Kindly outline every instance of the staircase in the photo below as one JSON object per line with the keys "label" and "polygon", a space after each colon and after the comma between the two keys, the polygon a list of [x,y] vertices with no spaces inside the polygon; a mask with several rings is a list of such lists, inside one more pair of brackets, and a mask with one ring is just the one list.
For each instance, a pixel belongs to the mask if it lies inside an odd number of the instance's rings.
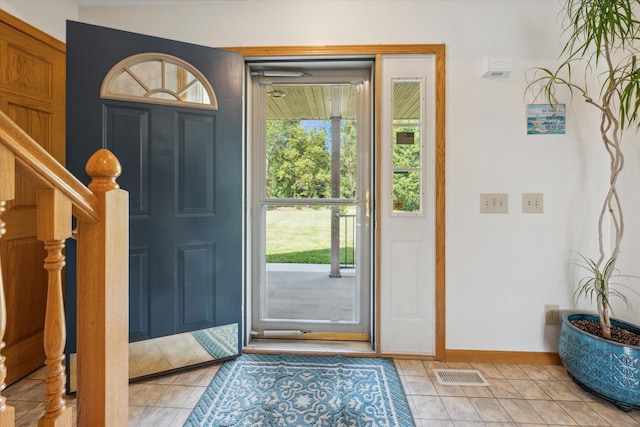
{"label": "staircase", "polygon": [[[86,171],[93,181],[86,187],[4,114],[0,111],[0,239],[7,231],[2,215],[7,209],[7,203],[15,198],[16,175],[26,179],[37,189],[37,236],[44,244],[46,255],[42,262],[48,276],[44,340],[47,367],[44,393],[48,401],[44,415],[38,422],[39,427],[73,427],[72,408],[65,403],[65,354],[66,334],[63,298],[62,270],[65,264],[65,241],[72,236],[71,223],[73,215],[77,221],[77,426],[127,426],[128,419],[128,193],[120,188],[116,181],[121,172],[120,162],[106,149],[98,150],[87,162]],[[3,280],[0,273],[0,427],[15,427],[14,407],[8,406],[2,392],[6,385],[7,368],[2,353],[7,317]]]}

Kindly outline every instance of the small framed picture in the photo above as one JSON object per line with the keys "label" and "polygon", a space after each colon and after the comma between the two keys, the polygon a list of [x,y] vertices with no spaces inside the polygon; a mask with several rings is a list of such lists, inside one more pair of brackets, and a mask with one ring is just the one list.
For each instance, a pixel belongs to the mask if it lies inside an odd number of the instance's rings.
{"label": "small framed picture", "polygon": [[532,135],[555,134],[565,134],[566,120],[566,104],[529,104],[526,106],[527,126],[527,134]]}

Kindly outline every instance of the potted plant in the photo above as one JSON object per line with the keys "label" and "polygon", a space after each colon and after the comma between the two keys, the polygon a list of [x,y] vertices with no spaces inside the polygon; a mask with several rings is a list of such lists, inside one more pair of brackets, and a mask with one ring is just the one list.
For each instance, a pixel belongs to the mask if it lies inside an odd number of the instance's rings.
{"label": "potted plant", "polygon": [[[527,89],[543,96],[549,104],[558,105],[557,91],[562,88],[570,95],[579,94],[586,103],[598,110],[600,139],[609,161],[608,189],[599,212],[597,225],[598,251],[596,258],[582,257],[583,265],[590,273],[580,282],[575,294],[592,299],[597,308],[597,314],[564,313],[562,317],[558,350],[561,358],[570,375],[582,386],[612,401],[620,408],[626,410],[640,406],[640,345],[616,338],[618,330],[633,337],[640,334],[640,327],[611,318],[611,297],[618,296],[625,300],[624,294],[612,289],[624,231],[624,221],[621,201],[616,185],[625,161],[621,147],[624,134],[639,129],[640,91],[640,0],[566,0],[562,10],[564,35],[568,37],[560,56],[560,64],[556,69],[536,68]],[[611,245],[605,244],[604,226],[613,229]],[[588,85],[597,88],[598,94],[590,92]],[[590,325],[591,332],[583,331],[583,325]],[[584,67],[584,71],[577,74],[571,72]]]}

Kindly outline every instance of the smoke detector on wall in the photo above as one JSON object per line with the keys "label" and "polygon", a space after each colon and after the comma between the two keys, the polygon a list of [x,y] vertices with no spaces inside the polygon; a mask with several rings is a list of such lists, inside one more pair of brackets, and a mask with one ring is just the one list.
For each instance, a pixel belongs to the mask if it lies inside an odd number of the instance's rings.
{"label": "smoke detector on wall", "polygon": [[512,62],[511,57],[506,57],[486,56],[482,58],[482,70],[481,77],[509,77],[512,67]]}

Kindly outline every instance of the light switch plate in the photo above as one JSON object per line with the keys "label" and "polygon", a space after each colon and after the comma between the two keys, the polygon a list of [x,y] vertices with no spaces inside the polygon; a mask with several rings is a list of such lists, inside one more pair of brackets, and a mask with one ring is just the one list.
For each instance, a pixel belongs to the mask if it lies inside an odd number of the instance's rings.
{"label": "light switch plate", "polygon": [[543,213],[543,193],[522,193],[522,213]]}
{"label": "light switch plate", "polygon": [[508,193],[480,193],[480,213],[508,213]]}

